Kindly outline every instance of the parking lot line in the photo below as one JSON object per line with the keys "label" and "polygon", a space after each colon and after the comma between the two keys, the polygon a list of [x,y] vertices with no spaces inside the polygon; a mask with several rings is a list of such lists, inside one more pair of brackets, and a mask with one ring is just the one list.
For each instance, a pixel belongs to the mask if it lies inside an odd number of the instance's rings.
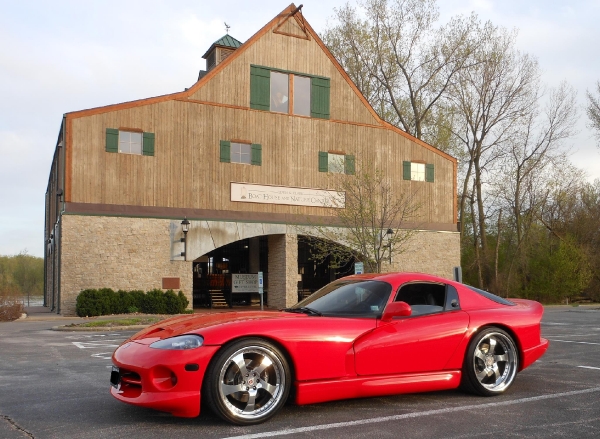
{"label": "parking lot line", "polygon": [[591,342],[587,342],[568,340],[549,339],[547,340],[554,342],[572,343],[579,344],[596,345],[600,345],[600,343]]}
{"label": "parking lot line", "polygon": [[576,366],[579,368],[592,369],[596,370],[600,370],[600,367],[583,366],[582,366]]}
{"label": "parking lot line", "polygon": [[317,425],[313,426],[266,432],[237,436],[233,436],[225,439],[248,439],[280,436],[300,433],[317,431],[348,427],[407,419],[462,411],[475,410],[480,410],[486,408],[505,406],[526,403],[536,401],[566,397],[585,394],[589,393],[600,392],[600,387],[595,387],[582,390],[543,395],[532,397],[494,403],[479,404],[455,407],[396,415],[352,421],[327,424]]}

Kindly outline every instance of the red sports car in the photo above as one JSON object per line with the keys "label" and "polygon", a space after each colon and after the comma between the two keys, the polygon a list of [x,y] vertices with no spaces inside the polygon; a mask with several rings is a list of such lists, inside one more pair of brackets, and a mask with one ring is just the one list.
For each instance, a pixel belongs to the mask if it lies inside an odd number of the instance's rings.
{"label": "red sports car", "polygon": [[357,274],[334,281],[292,307],[278,312],[237,312],[180,316],[160,322],[138,333],[123,343],[113,354],[112,395],[123,402],[169,412],[176,416],[191,417],[199,415],[201,400],[226,421],[243,425],[260,423],[272,417],[292,394],[295,404],[307,404],[341,399],[462,388],[488,397],[502,393],[513,383],[516,374],[540,358],[548,347],[548,341],[540,337],[541,304],[533,301],[517,299],[508,300],[460,283],[420,273]]}

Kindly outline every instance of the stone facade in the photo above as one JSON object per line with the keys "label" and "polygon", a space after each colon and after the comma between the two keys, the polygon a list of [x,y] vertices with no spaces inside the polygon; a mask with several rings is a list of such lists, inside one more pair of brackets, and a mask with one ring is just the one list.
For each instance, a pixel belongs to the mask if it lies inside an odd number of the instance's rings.
{"label": "stone facade", "polygon": [[[298,302],[298,239],[296,234],[287,234],[285,235],[269,235],[268,271],[269,275],[267,285],[269,296],[268,300],[270,308],[275,308],[279,309],[288,307]],[[285,291],[285,295],[280,293]]]}
{"label": "stone facade", "polygon": [[[268,304],[270,308],[284,308],[297,303],[298,261],[298,235],[292,232],[294,226],[281,224],[193,221],[187,237],[187,247],[188,261],[179,255],[184,248],[180,220],[98,216],[62,215],[61,260],[61,294],[60,313],[66,315],[75,315],[76,296],[84,289],[109,287],[115,290],[149,290],[162,287],[162,279],[166,277],[180,278],[182,290],[192,306],[192,261],[215,248],[246,238],[268,234]],[[428,273],[451,279],[453,274],[453,267],[460,265],[460,237],[459,233],[418,231],[408,241],[402,254],[395,256],[391,264],[383,264],[382,271],[411,271]],[[54,253],[51,258],[56,261]]]}
{"label": "stone facade", "polygon": [[75,315],[76,296],[84,289],[106,287],[115,290],[141,290],[162,289],[162,277],[179,277],[181,281],[181,289],[189,301],[189,307],[192,307],[192,263],[180,260],[172,261],[170,257],[171,242],[170,235],[170,227],[171,221],[163,219],[62,215],[61,290],[61,315]]}
{"label": "stone facade", "polygon": [[400,255],[396,255],[392,260],[392,264],[384,264],[381,271],[388,272],[396,271],[415,272],[421,272],[449,279],[453,279],[453,268],[460,265],[460,234],[455,232],[418,231],[411,238]]}

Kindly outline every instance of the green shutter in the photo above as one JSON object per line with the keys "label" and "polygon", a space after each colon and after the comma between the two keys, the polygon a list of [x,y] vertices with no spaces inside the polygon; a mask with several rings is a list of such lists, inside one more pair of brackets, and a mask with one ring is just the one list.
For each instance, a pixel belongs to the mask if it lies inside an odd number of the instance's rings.
{"label": "green shutter", "polygon": [[327,78],[321,78],[311,77],[311,117],[329,119],[330,117],[330,80]]}
{"label": "green shutter", "polygon": [[254,109],[269,111],[270,109],[270,70],[261,67],[251,66],[250,69],[250,107]]}
{"label": "green shutter", "polygon": [[251,147],[251,164],[261,166],[262,164],[262,146],[259,144],[252,144]]}
{"label": "green shutter", "polygon": [[142,154],[146,156],[154,156],[155,144],[155,135],[154,133],[150,133],[144,132],[143,137]]}
{"label": "green shutter", "polygon": [[403,179],[406,180],[411,180],[411,162],[407,161],[403,161]]}
{"label": "green shutter", "polygon": [[220,143],[220,161],[229,163],[230,162],[230,158],[231,142],[229,141],[221,140]]}
{"label": "green shutter", "polygon": [[426,167],[425,178],[427,182],[434,182],[434,165],[432,164],[426,164]]}
{"label": "green shutter", "polygon": [[118,129],[106,128],[106,151],[108,152],[117,153],[118,151],[118,145],[119,131]]}
{"label": "green shutter", "polygon": [[355,173],[355,157],[352,155],[346,155],[345,158],[345,173],[349,175],[354,175]]}
{"label": "green shutter", "polygon": [[327,152],[319,151],[319,172],[328,172],[328,154]]}

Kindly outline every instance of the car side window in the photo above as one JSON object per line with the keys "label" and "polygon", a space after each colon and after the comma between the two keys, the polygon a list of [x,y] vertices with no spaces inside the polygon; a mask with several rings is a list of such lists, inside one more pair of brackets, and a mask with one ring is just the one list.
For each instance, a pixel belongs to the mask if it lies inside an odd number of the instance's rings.
{"label": "car side window", "polygon": [[451,285],[446,285],[446,292],[445,311],[451,311],[460,309],[460,305],[458,293],[455,287]]}
{"label": "car side window", "polygon": [[[431,314],[441,312],[448,309],[446,306],[447,300],[446,285],[437,283],[417,282],[402,285],[399,289],[394,301],[402,301],[408,303],[412,309],[412,316]],[[454,299],[458,299],[458,293]]]}

